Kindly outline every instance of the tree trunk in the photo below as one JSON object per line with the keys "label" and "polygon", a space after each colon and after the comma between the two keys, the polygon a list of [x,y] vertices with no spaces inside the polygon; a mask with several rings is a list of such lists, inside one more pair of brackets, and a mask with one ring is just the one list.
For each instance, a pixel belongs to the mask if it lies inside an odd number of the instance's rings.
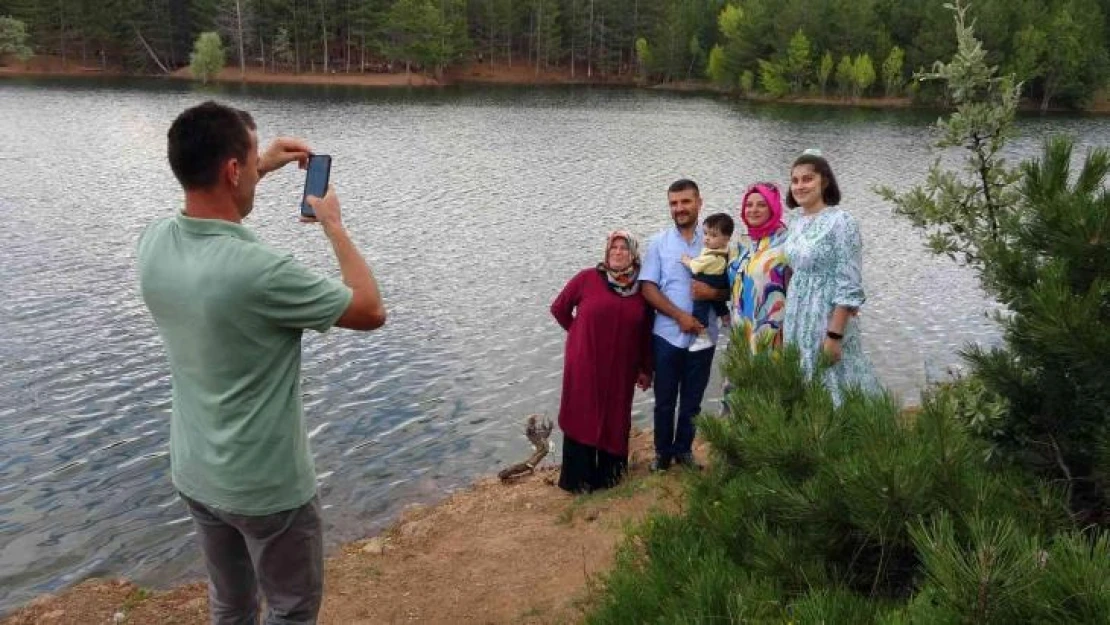
{"label": "tree trunk", "polygon": [[590,0],[589,11],[588,37],[587,50],[587,77],[592,79],[593,73],[593,34],[594,12],[594,0]]}
{"label": "tree trunk", "polygon": [[539,2],[535,23],[535,57],[536,61],[535,72],[535,76],[538,77],[540,73],[540,67],[542,55],[542,32],[543,10],[543,3]]}
{"label": "tree trunk", "polygon": [[577,17],[577,1],[575,0],[571,2],[571,17],[570,21],[571,29],[570,64],[570,74],[572,81],[575,77],[576,45],[576,37],[577,31],[575,22]]}
{"label": "tree trunk", "polygon": [[61,56],[63,69],[65,68],[67,59],[66,49],[65,26],[65,19],[64,4],[63,0],[59,0],[59,14],[60,26],[59,30],[60,54]]}
{"label": "tree trunk", "polygon": [[137,37],[150,56],[163,72],[167,74],[171,73],[161,61],[153,50],[143,37],[137,27],[133,25]]}
{"label": "tree trunk", "polygon": [[237,23],[238,45],[238,49],[240,65],[240,77],[242,81],[245,77],[245,63],[244,44],[241,9],[241,0],[236,0],[236,15]]}
{"label": "tree trunk", "polygon": [[636,44],[638,39],[639,31],[638,32],[639,25],[638,10],[639,0],[634,1],[633,21],[632,38],[629,58],[634,60],[636,57]]}
{"label": "tree trunk", "polygon": [[508,63],[508,67],[512,69],[512,34],[513,30],[511,26],[512,4],[512,0],[508,0],[508,4],[507,7],[509,19],[506,28],[506,48]]}
{"label": "tree trunk", "polygon": [[293,7],[292,14],[293,35],[294,43],[294,71],[297,75],[301,72],[299,38],[299,32],[296,7],[298,3],[294,0],[292,6]]}
{"label": "tree trunk", "polygon": [[319,4],[320,8],[320,19],[323,48],[323,72],[328,74],[329,64],[329,53],[327,33],[327,25],[326,20],[324,0],[320,0]]}
{"label": "tree trunk", "polygon": [[345,72],[350,74],[351,64],[351,55],[352,41],[351,36],[352,36],[349,19],[350,19],[350,1],[348,0],[345,6],[346,6],[347,21],[345,25],[346,35],[346,47],[345,54],[346,58],[345,63]]}

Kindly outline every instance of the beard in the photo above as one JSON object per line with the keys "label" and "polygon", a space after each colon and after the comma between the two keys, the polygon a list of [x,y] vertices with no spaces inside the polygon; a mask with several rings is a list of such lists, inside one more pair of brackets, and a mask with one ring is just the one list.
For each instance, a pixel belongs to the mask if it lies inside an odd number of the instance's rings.
{"label": "beard", "polygon": [[672,215],[673,222],[678,226],[686,226],[697,221],[694,215],[690,213],[677,213]]}

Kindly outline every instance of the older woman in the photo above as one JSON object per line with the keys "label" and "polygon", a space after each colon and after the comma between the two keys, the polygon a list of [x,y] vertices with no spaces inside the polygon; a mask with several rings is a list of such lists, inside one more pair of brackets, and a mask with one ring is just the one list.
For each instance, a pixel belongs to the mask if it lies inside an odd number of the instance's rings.
{"label": "older woman", "polygon": [[843,389],[854,387],[877,393],[880,387],[863,348],[856,315],[865,300],[862,276],[862,238],[855,218],[839,206],[841,195],[836,179],[827,160],[815,151],[807,151],[794,162],[791,171],[791,184],[786,203],[792,208],[800,207],[800,213],[793,218],[784,248],[793,271],[792,279],[787,299],[784,332],[785,342],[799,347],[807,376],[814,374],[822,352],[834,364],[824,372],[823,380],[837,405],[841,402]]}
{"label": "older woman", "polygon": [[788,232],[782,218],[783,212],[779,189],[772,183],[761,182],[751,185],[745,193],[741,202],[741,219],[747,227],[747,234],[735,248],[728,267],[728,274],[731,287],[731,316],[734,327],[743,334],[753,353],[763,348],[778,348],[782,342],[782,330],[785,311],[787,285],[790,277],[790,271],[783,248]]}
{"label": "older woman", "polygon": [[581,271],[568,282],[551,306],[551,313],[567,332],[562,393],[558,422],[564,433],[562,466],[558,485],[569,492],[586,492],[615,485],[627,468],[629,434],[631,426],[631,406],[636,385],[645,390],[650,387],[652,376],[651,348],[652,310],[639,292],[640,259],[637,240],[626,231],[615,231],[608,236],[603,261],[595,267]]}

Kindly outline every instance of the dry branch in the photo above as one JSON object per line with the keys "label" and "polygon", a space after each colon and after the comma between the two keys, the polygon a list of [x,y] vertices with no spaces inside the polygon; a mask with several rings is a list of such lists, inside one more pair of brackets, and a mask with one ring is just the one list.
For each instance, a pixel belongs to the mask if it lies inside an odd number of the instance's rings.
{"label": "dry branch", "polygon": [[539,415],[533,414],[528,417],[525,435],[531,443],[534,451],[532,455],[525,461],[511,466],[499,472],[498,477],[503,481],[508,481],[534,472],[535,468],[539,463],[550,451],[551,445],[549,438],[554,426],[551,421]]}

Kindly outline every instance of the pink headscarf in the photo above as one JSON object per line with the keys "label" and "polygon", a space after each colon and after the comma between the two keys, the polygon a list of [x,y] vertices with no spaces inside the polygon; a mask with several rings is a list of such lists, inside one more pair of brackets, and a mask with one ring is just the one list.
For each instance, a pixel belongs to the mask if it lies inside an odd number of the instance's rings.
{"label": "pink headscarf", "polygon": [[[785,226],[782,220],[783,209],[778,188],[772,183],[755,183],[748,188],[743,197],[740,206],[741,217],[748,229],[749,236],[755,241],[771,235]],[[760,226],[752,226],[746,214],[746,207],[747,199],[753,193],[759,193],[765,201],[770,211],[770,218]]]}

